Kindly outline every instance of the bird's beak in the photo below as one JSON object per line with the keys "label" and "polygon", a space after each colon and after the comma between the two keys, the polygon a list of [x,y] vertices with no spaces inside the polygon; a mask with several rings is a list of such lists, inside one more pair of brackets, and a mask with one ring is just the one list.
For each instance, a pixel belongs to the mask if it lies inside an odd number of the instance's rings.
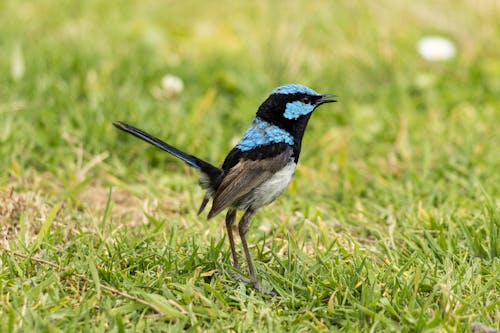
{"label": "bird's beak", "polygon": [[333,94],[323,94],[325,95],[321,95],[321,97],[316,103],[317,106],[327,103],[337,102],[337,100],[333,98],[337,97],[337,95]]}

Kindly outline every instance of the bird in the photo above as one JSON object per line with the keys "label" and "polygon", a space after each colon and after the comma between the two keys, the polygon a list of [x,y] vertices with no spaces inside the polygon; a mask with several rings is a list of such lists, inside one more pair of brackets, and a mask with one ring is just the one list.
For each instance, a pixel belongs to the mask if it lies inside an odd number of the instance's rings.
{"label": "bird", "polygon": [[206,218],[211,219],[226,209],[225,225],[230,247],[233,267],[241,273],[241,269],[236,250],[233,229],[238,211],[243,212],[238,224],[238,230],[249,273],[249,279],[233,271],[233,278],[252,285],[256,290],[264,292],[258,281],[246,238],[252,218],[258,209],[271,203],[287,188],[295,172],[301,151],[303,137],[313,111],[323,104],[337,102],[335,94],[321,94],[302,84],[293,83],[282,85],[274,89],[268,97],[259,107],[251,124],[238,143],[232,148],[219,167],[195,156],[186,153],[170,145],[147,132],[121,121],[113,122],[115,127],[167,152],[194,168],[200,171],[199,185],[206,191],[198,211],[198,216],[202,213],[210,200],[213,202]]}

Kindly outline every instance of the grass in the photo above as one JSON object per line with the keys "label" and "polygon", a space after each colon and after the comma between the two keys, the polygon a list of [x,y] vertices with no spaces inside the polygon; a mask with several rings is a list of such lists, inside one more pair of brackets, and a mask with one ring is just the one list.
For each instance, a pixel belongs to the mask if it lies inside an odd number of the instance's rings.
{"label": "grass", "polygon": [[[132,1],[119,4],[92,0],[83,2],[44,0],[35,2],[7,0],[0,3],[0,228],[2,232],[0,278],[0,327],[2,332],[43,331],[338,331],[447,332],[500,329],[500,174],[499,133],[500,55],[495,42],[500,32],[500,13],[496,1],[403,3],[393,0],[378,3],[328,2],[266,2],[232,3]],[[249,234],[252,254],[263,285],[280,295],[272,299],[231,278],[229,250],[221,216],[208,222],[195,214],[204,193],[196,186],[197,173],[166,155],[114,130],[111,121],[126,120],[210,161],[220,162],[248,125],[257,107],[272,89],[283,82],[302,82],[321,92],[338,93],[341,103],[322,107],[310,121],[297,174],[287,193],[257,214]],[[443,34],[457,43],[457,57],[449,62],[433,63],[422,60],[414,48],[419,38],[428,34]],[[163,75],[174,74],[184,81],[185,91],[173,98],[158,93]]]}

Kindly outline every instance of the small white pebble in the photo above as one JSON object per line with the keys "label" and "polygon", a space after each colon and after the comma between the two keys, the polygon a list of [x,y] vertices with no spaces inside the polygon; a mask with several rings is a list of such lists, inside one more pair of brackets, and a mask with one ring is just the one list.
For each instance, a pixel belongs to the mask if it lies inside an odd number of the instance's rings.
{"label": "small white pebble", "polygon": [[453,42],[446,38],[439,36],[428,36],[421,38],[418,42],[417,48],[418,52],[422,58],[428,61],[445,61],[455,57],[456,53],[456,48]]}
{"label": "small white pebble", "polygon": [[163,77],[161,81],[161,87],[163,91],[163,94],[167,97],[171,97],[179,95],[183,91],[184,87],[184,83],[183,83],[182,79],[174,75],[168,74]]}

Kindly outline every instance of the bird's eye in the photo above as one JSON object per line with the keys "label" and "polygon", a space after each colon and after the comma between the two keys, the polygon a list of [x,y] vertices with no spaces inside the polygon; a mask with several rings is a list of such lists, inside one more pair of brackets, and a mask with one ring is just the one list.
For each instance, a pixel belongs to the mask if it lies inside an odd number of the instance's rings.
{"label": "bird's eye", "polygon": [[306,103],[304,104],[309,104],[311,100],[310,99],[308,96],[304,96],[303,98],[302,96],[301,102]]}

